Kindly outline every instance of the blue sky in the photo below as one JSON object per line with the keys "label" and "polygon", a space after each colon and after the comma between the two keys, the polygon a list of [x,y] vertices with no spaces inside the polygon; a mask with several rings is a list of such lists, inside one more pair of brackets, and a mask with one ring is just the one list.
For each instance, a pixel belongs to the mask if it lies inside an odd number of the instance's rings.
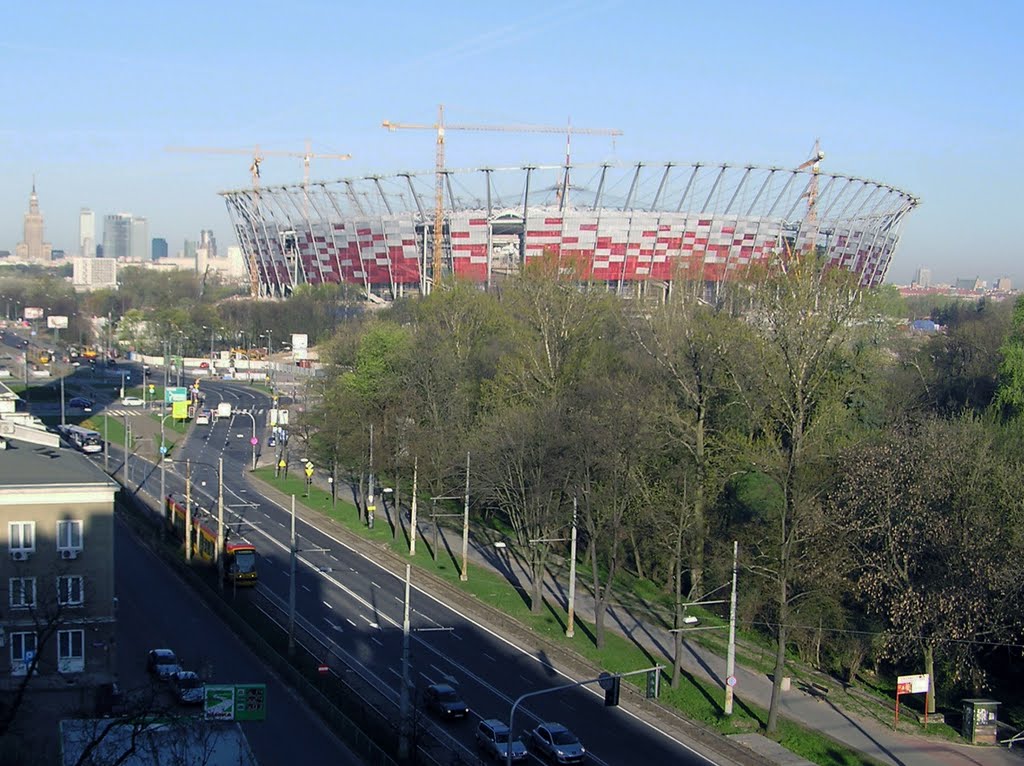
{"label": "blue sky", "polygon": [[[211,227],[222,245],[234,243],[220,191],[248,185],[248,160],[243,156],[166,153],[169,145],[301,151],[307,138],[317,153],[352,153],[352,161],[313,160],[314,179],[432,168],[434,159],[433,134],[415,131],[386,132],[380,121],[433,122],[440,101],[450,122],[564,124],[622,129],[624,137],[574,139],[574,161],[698,161],[794,166],[806,159],[816,137],[826,152],[825,170],[877,179],[916,194],[923,202],[908,220],[888,281],[907,282],[919,265],[931,266],[935,279],[1008,276],[1024,288],[1023,249],[1010,224],[1020,216],[1023,56],[1020,41],[1024,4],[1013,2],[704,3],[624,1],[483,3],[219,2],[34,2],[0,9],[0,104],[0,249],[13,249],[20,238],[34,172],[49,241],[72,252],[77,246],[78,209],[148,216],[151,236],[167,238],[172,252]],[[449,167],[561,161],[563,136],[465,132],[448,136]],[[301,181],[301,159],[281,157],[264,161],[263,183]]]}

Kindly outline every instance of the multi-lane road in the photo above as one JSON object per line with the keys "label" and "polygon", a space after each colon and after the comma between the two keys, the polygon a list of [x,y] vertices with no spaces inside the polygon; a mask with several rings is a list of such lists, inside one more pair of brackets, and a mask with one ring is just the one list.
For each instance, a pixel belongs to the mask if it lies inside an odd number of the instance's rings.
{"label": "multi-lane road", "polygon": [[[480,717],[508,720],[512,703],[524,693],[571,683],[576,680],[560,670],[539,646],[519,645],[455,607],[414,586],[411,599],[412,647],[412,675],[417,703],[425,685],[442,681],[455,685],[472,710],[468,721],[452,724],[429,724],[445,731],[469,763],[474,761],[473,734]],[[326,531],[329,527],[308,516],[297,521],[299,547],[296,589],[297,610],[303,621],[319,629],[340,652],[363,666],[363,673],[395,700],[401,688],[404,582]],[[257,545],[261,586],[287,602],[290,583],[290,508],[260,495],[247,475],[251,466],[253,425],[265,450],[270,398],[261,392],[230,382],[202,381],[207,407],[215,408],[219,401],[231,402],[235,414],[204,426],[195,426],[164,465],[165,491],[182,494],[185,486],[185,460],[191,467],[191,494],[208,508],[216,505],[219,460],[223,463],[225,518],[235,532]],[[600,690],[577,688],[530,699],[517,709],[513,730],[523,734],[541,721],[558,721],[577,733],[588,750],[589,764],[706,764],[731,762],[691,742],[684,742],[622,708],[605,708]],[[132,485],[139,483],[154,498],[160,495],[160,469],[137,466],[132,471]],[[180,652],[199,652],[202,648],[184,645]]]}

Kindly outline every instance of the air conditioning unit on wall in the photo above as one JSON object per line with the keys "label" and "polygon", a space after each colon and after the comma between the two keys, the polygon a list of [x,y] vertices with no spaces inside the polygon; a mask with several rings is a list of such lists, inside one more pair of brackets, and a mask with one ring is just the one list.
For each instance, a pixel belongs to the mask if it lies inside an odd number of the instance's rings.
{"label": "air conditioning unit on wall", "polygon": [[16,561],[24,561],[28,559],[29,555],[28,551],[19,549],[17,550],[11,550],[11,558]]}
{"label": "air conditioning unit on wall", "polygon": [[62,560],[73,560],[78,558],[79,551],[74,549],[65,549],[60,551]]}

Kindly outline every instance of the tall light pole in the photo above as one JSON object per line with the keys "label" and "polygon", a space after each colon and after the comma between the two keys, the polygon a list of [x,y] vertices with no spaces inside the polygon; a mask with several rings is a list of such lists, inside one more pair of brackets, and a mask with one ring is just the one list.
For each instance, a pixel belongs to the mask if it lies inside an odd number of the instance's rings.
{"label": "tall light pole", "polygon": [[415,548],[417,528],[417,490],[418,468],[418,457],[414,457],[414,469],[411,504],[410,521],[410,541],[409,556],[415,556]]}
{"label": "tall light pole", "polygon": [[249,416],[252,422],[252,436],[250,441],[252,448],[252,471],[255,471],[257,466],[257,446],[259,441],[256,435],[256,423],[254,415],[250,412],[246,410],[240,410],[235,413]]}
{"label": "tall light pole", "polygon": [[727,651],[727,660],[724,711],[725,715],[731,715],[733,711],[734,686],[736,682],[735,675],[735,634],[737,603],[737,575],[738,541],[734,541],[734,549],[732,579],[732,590],[730,602],[730,612],[729,637]]}
{"label": "tall light pole", "polygon": [[223,458],[219,456],[218,461],[218,539],[216,553],[215,553],[218,569],[218,574],[219,588],[223,593],[225,576],[224,565],[224,549],[225,545],[224,524],[223,485]]}
{"label": "tall light pole", "polygon": [[374,479],[373,456],[373,446],[374,426],[370,423],[369,430],[369,468],[368,491],[366,510],[366,522],[369,529],[373,529],[375,508],[374,501]]}
{"label": "tall light pole", "polygon": [[191,481],[190,460],[186,459],[186,491],[185,528],[184,537],[186,562],[191,564],[191,534],[192,536],[191,521],[192,510],[191,503]]}
{"label": "tall light pole", "polygon": [[296,529],[295,496],[294,493],[291,497],[291,515],[290,542],[289,546],[290,554],[289,606],[288,637],[288,656],[294,656],[295,650],[294,630],[296,602],[296,587],[295,589],[297,548]]}
{"label": "tall light pole", "polygon": [[568,600],[568,611],[566,635],[569,639],[574,637],[574,609],[576,574],[577,536],[577,499],[574,495],[573,502],[573,514],[570,541],[570,576]]}
{"label": "tall light pole", "polygon": [[460,575],[460,581],[468,581],[468,536],[469,532],[470,476],[470,452],[467,450],[466,467],[466,473],[464,503],[463,531],[462,542],[462,565]]}
{"label": "tall light pole", "polygon": [[407,563],[406,568],[403,616],[402,660],[402,671],[399,710],[400,715],[398,759],[404,763],[409,757],[411,745],[411,690],[410,661],[410,591],[411,565]]}

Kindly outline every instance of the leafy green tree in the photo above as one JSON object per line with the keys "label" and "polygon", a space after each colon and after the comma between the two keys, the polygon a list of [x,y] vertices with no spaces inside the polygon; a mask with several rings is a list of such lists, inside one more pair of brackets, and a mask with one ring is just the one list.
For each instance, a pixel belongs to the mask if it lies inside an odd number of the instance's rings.
{"label": "leafy green tree", "polygon": [[850,371],[856,367],[854,336],[859,326],[862,308],[856,283],[846,271],[824,269],[818,260],[807,257],[794,257],[775,273],[771,273],[751,295],[749,351],[733,355],[733,372],[754,427],[748,458],[752,467],[773,480],[782,499],[775,513],[764,519],[764,535],[755,548],[757,555],[752,568],[773,585],[777,643],[772,694],[767,727],[771,733],[777,730],[791,609],[796,601],[804,599],[809,591],[807,562],[820,527],[818,500],[836,440],[850,416],[846,403],[855,384]]}
{"label": "leafy green tree", "polygon": [[1024,297],[1016,299],[1013,311],[1010,330],[1000,350],[999,379],[995,402],[997,408],[1004,417],[1015,417],[1024,411]]}

